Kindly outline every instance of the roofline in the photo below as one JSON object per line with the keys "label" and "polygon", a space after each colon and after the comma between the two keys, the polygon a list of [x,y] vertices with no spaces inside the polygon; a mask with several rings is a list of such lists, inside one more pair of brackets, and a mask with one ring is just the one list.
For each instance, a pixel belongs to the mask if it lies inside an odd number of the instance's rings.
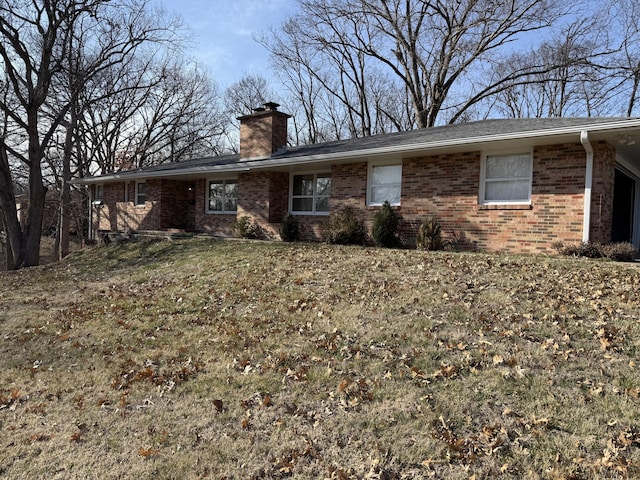
{"label": "roofline", "polygon": [[236,173],[269,168],[299,165],[305,165],[322,161],[342,161],[374,156],[389,155],[400,153],[412,153],[447,148],[459,147],[485,143],[500,142],[529,138],[541,138],[575,134],[579,143],[582,131],[592,132],[613,131],[633,127],[640,127],[640,118],[632,118],[618,121],[590,124],[579,124],[571,126],[548,129],[529,130],[500,134],[485,135],[463,138],[389,146],[350,151],[321,154],[293,156],[269,157],[247,160],[232,164],[188,168],[175,171],[138,172],[133,174],[129,171],[111,174],[72,180],[73,184],[90,184],[163,177],[174,177],[223,172],[232,172]]}

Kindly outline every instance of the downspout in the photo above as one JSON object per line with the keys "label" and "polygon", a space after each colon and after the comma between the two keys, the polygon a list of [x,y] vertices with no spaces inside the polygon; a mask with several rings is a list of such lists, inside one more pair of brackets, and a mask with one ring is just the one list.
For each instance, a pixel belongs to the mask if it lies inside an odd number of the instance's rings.
{"label": "downspout", "polygon": [[88,205],[89,213],[88,211],[89,216],[88,235],[88,239],[89,241],[93,241],[95,236],[94,234],[93,227],[93,215],[94,211],[92,199],[93,197],[93,189],[90,185],[88,189],[89,193],[89,200]]}
{"label": "downspout", "polygon": [[589,242],[590,236],[591,199],[593,175],[593,149],[588,137],[588,131],[581,131],[580,140],[586,152],[586,161],[585,184],[584,198],[583,217],[583,233],[582,242]]}

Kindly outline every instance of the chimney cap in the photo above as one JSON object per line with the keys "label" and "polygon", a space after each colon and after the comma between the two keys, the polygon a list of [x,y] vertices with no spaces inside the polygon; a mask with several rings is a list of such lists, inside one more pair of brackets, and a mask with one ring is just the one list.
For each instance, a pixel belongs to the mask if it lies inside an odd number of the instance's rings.
{"label": "chimney cap", "polygon": [[267,102],[263,104],[266,109],[276,111],[280,104],[273,102]]}

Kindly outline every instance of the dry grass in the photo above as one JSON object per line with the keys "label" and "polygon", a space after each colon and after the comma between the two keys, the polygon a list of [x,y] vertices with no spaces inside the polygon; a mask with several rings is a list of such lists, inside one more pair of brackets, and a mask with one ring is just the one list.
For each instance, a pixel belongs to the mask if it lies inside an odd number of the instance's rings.
{"label": "dry grass", "polygon": [[630,264],[553,258],[422,252],[341,247],[194,240],[113,246],[78,252],[62,263],[0,275],[0,324],[2,339],[0,378],[0,475],[4,478],[254,478],[398,479],[403,478],[509,478],[550,479],[637,478],[640,474],[640,375],[636,364],[640,342],[640,267]]}

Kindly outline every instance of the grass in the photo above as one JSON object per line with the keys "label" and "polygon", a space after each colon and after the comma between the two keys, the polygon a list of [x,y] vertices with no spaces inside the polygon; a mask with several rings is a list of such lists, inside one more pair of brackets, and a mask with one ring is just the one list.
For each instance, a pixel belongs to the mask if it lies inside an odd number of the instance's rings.
{"label": "grass", "polygon": [[639,265],[552,257],[507,256],[196,239],[110,246],[76,252],[63,262],[18,272],[0,273],[0,425],[2,429],[0,476],[7,478],[325,478],[329,479],[472,478],[554,479],[637,478],[640,474],[640,374],[637,366],[640,341]]}

